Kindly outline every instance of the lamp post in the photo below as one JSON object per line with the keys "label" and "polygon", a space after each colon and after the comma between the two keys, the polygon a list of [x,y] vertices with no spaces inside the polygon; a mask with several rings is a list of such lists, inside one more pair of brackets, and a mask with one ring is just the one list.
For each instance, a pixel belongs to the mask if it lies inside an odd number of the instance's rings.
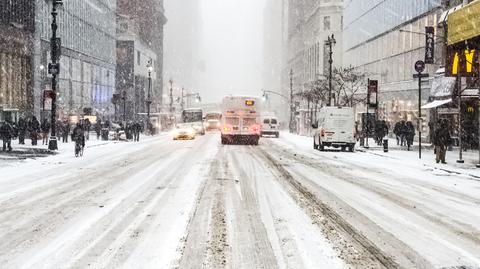
{"label": "lamp post", "polygon": [[147,65],[148,75],[149,82],[148,86],[148,90],[146,103],[147,109],[147,128],[148,132],[150,133],[150,107],[152,102],[151,99],[151,93],[152,81],[151,74],[153,70],[152,61],[150,60]]}
{"label": "lamp post", "polygon": [[126,102],[127,94],[125,90],[122,91],[122,95],[121,97],[123,101],[123,119],[125,125],[126,122]]}
{"label": "lamp post", "polygon": [[170,96],[169,94],[170,100],[169,109],[170,113],[173,113],[173,80],[171,79],[169,80],[170,86]]}
{"label": "lamp post", "polygon": [[328,60],[329,66],[329,85],[328,106],[332,106],[332,73],[333,57],[332,59],[333,53],[333,47],[336,43],[336,41],[333,34],[330,36],[328,36],[328,38],[325,42],[325,43],[329,48],[329,62]]}
{"label": "lamp post", "polygon": [[294,112],[293,93],[293,77],[294,73],[292,68],[290,71],[290,116],[289,129],[290,133],[293,133],[294,125]]}
{"label": "lamp post", "polygon": [[185,91],[184,87],[182,87],[181,98],[181,104],[182,112],[185,108],[184,97],[184,91]]}
{"label": "lamp post", "polygon": [[60,65],[58,62],[60,58],[60,48],[61,44],[59,37],[58,39],[56,34],[58,27],[56,18],[58,14],[57,11],[57,7],[63,5],[62,0],[53,0],[52,3],[52,13],[51,11],[52,19],[51,27],[52,31],[52,36],[50,41],[51,47],[51,62],[48,66],[48,73],[52,75],[52,96],[51,119],[51,132],[48,149],[51,150],[58,150],[57,140],[56,135],[56,109],[57,77],[60,71]]}

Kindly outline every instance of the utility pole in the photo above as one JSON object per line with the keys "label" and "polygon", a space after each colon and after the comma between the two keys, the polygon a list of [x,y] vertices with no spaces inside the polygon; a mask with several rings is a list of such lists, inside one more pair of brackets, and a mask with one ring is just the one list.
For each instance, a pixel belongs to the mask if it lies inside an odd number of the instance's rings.
{"label": "utility pole", "polygon": [[462,124],[462,115],[461,100],[462,96],[461,83],[461,79],[460,75],[457,75],[456,82],[457,93],[458,103],[458,131],[459,151],[459,158],[456,163],[464,163],[463,156],[463,142],[462,137],[463,133]]}
{"label": "utility pole", "polygon": [[181,104],[182,112],[185,108],[184,99],[184,91],[185,91],[184,87],[182,87],[181,98]]}
{"label": "utility pole", "polygon": [[127,94],[125,90],[123,91],[122,92],[123,108],[123,119],[125,126],[126,124],[126,102]]}
{"label": "utility pole", "polygon": [[328,98],[329,98],[327,106],[332,106],[332,81],[333,73],[332,69],[333,65],[333,47],[336,43],[336,41],[334,37],[334,34],[330,35],[332,36],[328,36],[328,38],[325,42],[325,43],[329,48],[329,62],[328,60],[329,66],[329,93]]}
{"label": "utility pole", "polygon": [[49,150],[58,150],[57,140],[56,135],[56,106],[57,84],[57,77],[60,72],[60,66],[59,62],[61,53],[61,41],[56,34],[58,27],[56,18],[58,14],[57,11],[57,7],[63,5],[62,0],[52,0],[52,20],[51,27],[52,31],[51,44],[51,62],[48,67],[48,71],[52,76],[52,96],[51,119],[51,135],[49,141]]}
{"label": "utility pole", "polygon": [[170,102],[169,109],[170,113],[173,113],[173,80],[171,79],[169,80],[170,86]]}
{"label": "utility pole", "polygon": [[422,83],[422,78],[428,78],[430,74],[422,74],[422,73],[425,69],[425,62],[420,60],[415,63],[415,71],[418,73],[413,75],[413,77],[418,79],[418,109],[417,124],[419,139],[419,159],[423,158],[422,157],[422,148],[421,150],[422,144],[422,116],[421,109]]}
{"label": "utility pole", "polygon": [[290,120],[289,127],[290,133],[293,133],[294,131],[294,111],[293,92],[293,77],[294,73],[292,68],[290,71]]}
{"label": "utility pole", "polygon": [[147,107],[147,129],[149,133],[150,134],[151,134],[150,125],[150,107],[152,102],[151,99],[151,93],[152,81],[151,72],[153,71],[152,60],[150,60],[147,66],[148,71],[149,81],[148,91],[146,103]]}

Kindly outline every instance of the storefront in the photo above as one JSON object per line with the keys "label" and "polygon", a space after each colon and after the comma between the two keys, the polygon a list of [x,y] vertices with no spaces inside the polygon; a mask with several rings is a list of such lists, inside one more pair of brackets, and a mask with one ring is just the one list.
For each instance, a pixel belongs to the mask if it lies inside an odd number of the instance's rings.
{"label": "storefront", "polygon": [[[480,40],[480,1],[475,1],[452,13],[448,17],[448,26],[446,64],[443,78],[441,78],[442,84],[445,91],[445,99],[449,99],[453,101],[437,107],[436,119],[447,119],[451,126],[453,135],[457,141],[460,137],[464,148],[478,148],[478,125],[480,113],[479,110],[479,90],[480,66],[479,62]],[[432,93],[438,95],[438,91]]]}

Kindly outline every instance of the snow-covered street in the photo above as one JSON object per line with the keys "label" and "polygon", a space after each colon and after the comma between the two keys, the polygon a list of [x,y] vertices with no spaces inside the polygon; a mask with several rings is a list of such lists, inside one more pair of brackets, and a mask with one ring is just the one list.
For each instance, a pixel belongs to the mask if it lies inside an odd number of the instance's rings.
{"label": "snow-covered street", "polygon": [[414,154],[392,149],[389,154],[372,151],[349,153],[333,151],[327,152],[313,151],[311,138],[282,133],[279,139],[262,137],[259,146],[221,145],[219,133],[208,133],[191,141],[174,141],[167,135],[144,139],[137,143],[99,143],[86,148],[84,158],[75,158],[72,152],[65,150],[56,155],[34,159],[12,161],[0,160],[4,165],[0,165],[0,262],[3,268],[453,268],[457,267],[480,268],[480,173],[474,170],[436,165],[428,154],[423,161],[417,161]]}

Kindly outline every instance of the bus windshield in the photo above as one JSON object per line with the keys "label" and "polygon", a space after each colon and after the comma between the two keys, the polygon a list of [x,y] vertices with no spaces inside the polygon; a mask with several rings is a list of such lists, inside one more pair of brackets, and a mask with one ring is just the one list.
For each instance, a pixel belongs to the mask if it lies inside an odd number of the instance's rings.
{"label": "bus windshield", "polygon": [[183,123],[198,122],[202,122],[203,118],[203,114],[202,110],[184,110],[182,113],[181,119]]}

